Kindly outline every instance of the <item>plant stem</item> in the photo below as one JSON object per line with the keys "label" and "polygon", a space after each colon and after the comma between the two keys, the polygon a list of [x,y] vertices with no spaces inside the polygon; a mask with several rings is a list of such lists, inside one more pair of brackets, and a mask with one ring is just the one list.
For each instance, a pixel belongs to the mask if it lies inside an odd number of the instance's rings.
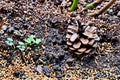
{"label": "plant stem", "polygon": [[79,1],[80,0],[74,0],[70,8],[71,11],[74,11],[75,9],[75,7],[76,9]]}

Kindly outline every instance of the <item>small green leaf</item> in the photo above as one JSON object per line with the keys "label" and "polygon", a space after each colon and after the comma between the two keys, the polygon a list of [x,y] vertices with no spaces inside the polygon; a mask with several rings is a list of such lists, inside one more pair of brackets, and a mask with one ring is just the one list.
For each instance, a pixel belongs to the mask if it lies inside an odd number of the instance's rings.
{"label": "small green leaf", "polygon": [[15,46],[22,51],[24,51],[26,47],[24,46],[23,46],[17,45],[19,46]]}
{"label": "small green leaf", "polygon": [[7,41],[13,41],[13,39],[11,38],[7,38]]}
{"label": "small green leaf", "polygon": [[25,39],[25,43],[26,42],[29,44],[31,44],[31,40],[32,39],[29,38]]}
{"label": "small green leaf", "polygon": [[6,44],[10,46],[13,46],[14,44],[14,43],[9,41],[5,41]]}
{"label": "small green leaf", "polygon": [[27,47],[23,46],[21,47],[24,49]]}
{"label": "small green leaf", "polygon": [[19,41],[18,44],[21,45],[25,45],[23,42]]}
{"label": "small green leaf", "polygon": [[88,9],[93,9],[94,7],[94,5],[93,4],[89,4],[85,7]]}
{"label": "small green leaf", "polygon": [[18,48],[22,51],[24,51],[26,49],[24,48]]}
{"label": "small green leaf", "polygon": [[31,35],[30,38],[35,38],[35,35]]}
{"label": "small green leaf", "polygon": [[37,44],[39,44],[41,41],[41,39],[36,39],[35,42]]}
{"label": "small green leaf", "polygon": [[22,47],[19,45],[15,47],[20,48]]}
{"label": "small green leaf", "polygon": [[11,41],[9,44],[10,46],[14,45]]}

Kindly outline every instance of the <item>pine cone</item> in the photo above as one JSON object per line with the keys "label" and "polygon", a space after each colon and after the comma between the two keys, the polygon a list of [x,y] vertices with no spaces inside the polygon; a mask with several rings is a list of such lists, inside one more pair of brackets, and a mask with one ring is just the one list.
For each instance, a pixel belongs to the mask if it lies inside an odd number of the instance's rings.
{"label": "pine cone", "polygon": [[74,25],[69,25],[68,27],[66,36],[67,40],[67,44],[70,50],[70,51],[74,52],[74,53],[79,55],[83,53],[89,53],[93,51],[97,45],[97,41],[99,41],[99,38],[96,32],[96,27],[94,26],[89,26],[81,25],[81,27],[73,26]]}

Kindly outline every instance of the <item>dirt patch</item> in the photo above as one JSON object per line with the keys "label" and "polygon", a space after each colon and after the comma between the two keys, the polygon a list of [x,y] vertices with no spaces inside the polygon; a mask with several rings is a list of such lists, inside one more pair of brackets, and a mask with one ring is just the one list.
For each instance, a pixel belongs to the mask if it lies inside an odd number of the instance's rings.
{"label": "dirt patch", "polygon": [[[60,0],[48,1],[42,2],[38,0],[34,0],[26,1],[27,0],[11,1],[7,0],[5,1],[1,1],[0,4],[0,15],[1,19],[6,18],[6,22],[3,24],[7,26],[2,28],[4,29],[0,31],[0,79],[7,79],[11,80],[14,79],[14,80],[18,79],[18,78],[22,80],[27,79],[35,80],[46,79],[52,79],[59,80],[64,79],[62,80],[71,79],[75,80],[78,79],[98,79],[102,78],[109,79],[119,79],[120,77],[120,62],[119,64],[120,58],[119,60],[120,54],[120,45],[119,41],[120,37],[120,18],[118,14],[120,11],[119,7],[120,5],[119,3],[115,3],[110,9],[114,10],[112,12],[108,10],[103,14],[95,18],[86,16],[86,12],[80,13],[79,9],[84,7],[85,5],[93,0],[87,1],[89,0],[81,1],[78,8],[76,11],[70,12],[68,8],[69,8],[68,4],[67,2],[66,6],[61,6],[62,1]],[[79,56],[69,52],[68,47],[66,44],[66,30],[69,24],[76,24],[75,22],[78,17],[79,16],[79,20],[80,22],[85,24],[89,21],[93,21],[95,23],[93,23],[98,29],[98,34],[100,38],[99,45],[98,43],[98,48],[95,50],[93,54],[90,54],[85,56],[83,55]],[[22,51],[15,47],[16,45],[17,46],[19,41],[21,41],[25,43],[24,39],[28,38],[31,35],[35,35],[36,37],[41,39],[41,43],[37,45],[29,45],[24,49],[26,50]],[[13,40],[14,46],[9,46],[5,43],[5,42],[8,37],[12,38]]]}

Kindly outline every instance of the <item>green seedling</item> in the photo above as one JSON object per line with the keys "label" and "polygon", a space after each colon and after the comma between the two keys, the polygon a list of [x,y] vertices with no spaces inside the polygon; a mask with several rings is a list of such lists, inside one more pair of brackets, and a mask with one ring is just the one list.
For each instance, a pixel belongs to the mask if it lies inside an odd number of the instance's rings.
{"label": "green seedling", "polygon": [[70,8],[71,11],[74,11],[77,7],[79,0],[74,0]]}
{"label": "green seedling", "polygon": [[29,38],[25,39],[25,41],[28,45],[39,44],[41,41],[41,39],[34,38],[36,37],[33,35],[32,34]]}
{"label": "green seedling", "polygon": [[31,45],[35,43],[35,39],[34,41],[35,36],[33,35],[32,34],[29,38],[25,39],[25,42],[29,45]]}
{"label": "green seedling", "polygon": [[41,59],[39,59],[40,61],[43,65],[47,63]]}
{"label": "green seedling", "polygon": [[18,46],[16,46],[19,50],[24,51],[26,47],[25,43],[24,43],[20,41],[18,42]]}
{"label": "green seedling", "polygon": [[7,40],[5,42],[7,45],[12,46],[14,45],[13,40],[12,38],[7,38]]}
{"label": "green seedling", "polygon": [[39,44],[41,41],[41,39],[37,39],[36,37],[35,42],[35,44]]}
{"label": "green seedling", "polygon": [[94,7],[94,5],[93,4],[89,4],[85,7],[88,9],[93,9]]}

